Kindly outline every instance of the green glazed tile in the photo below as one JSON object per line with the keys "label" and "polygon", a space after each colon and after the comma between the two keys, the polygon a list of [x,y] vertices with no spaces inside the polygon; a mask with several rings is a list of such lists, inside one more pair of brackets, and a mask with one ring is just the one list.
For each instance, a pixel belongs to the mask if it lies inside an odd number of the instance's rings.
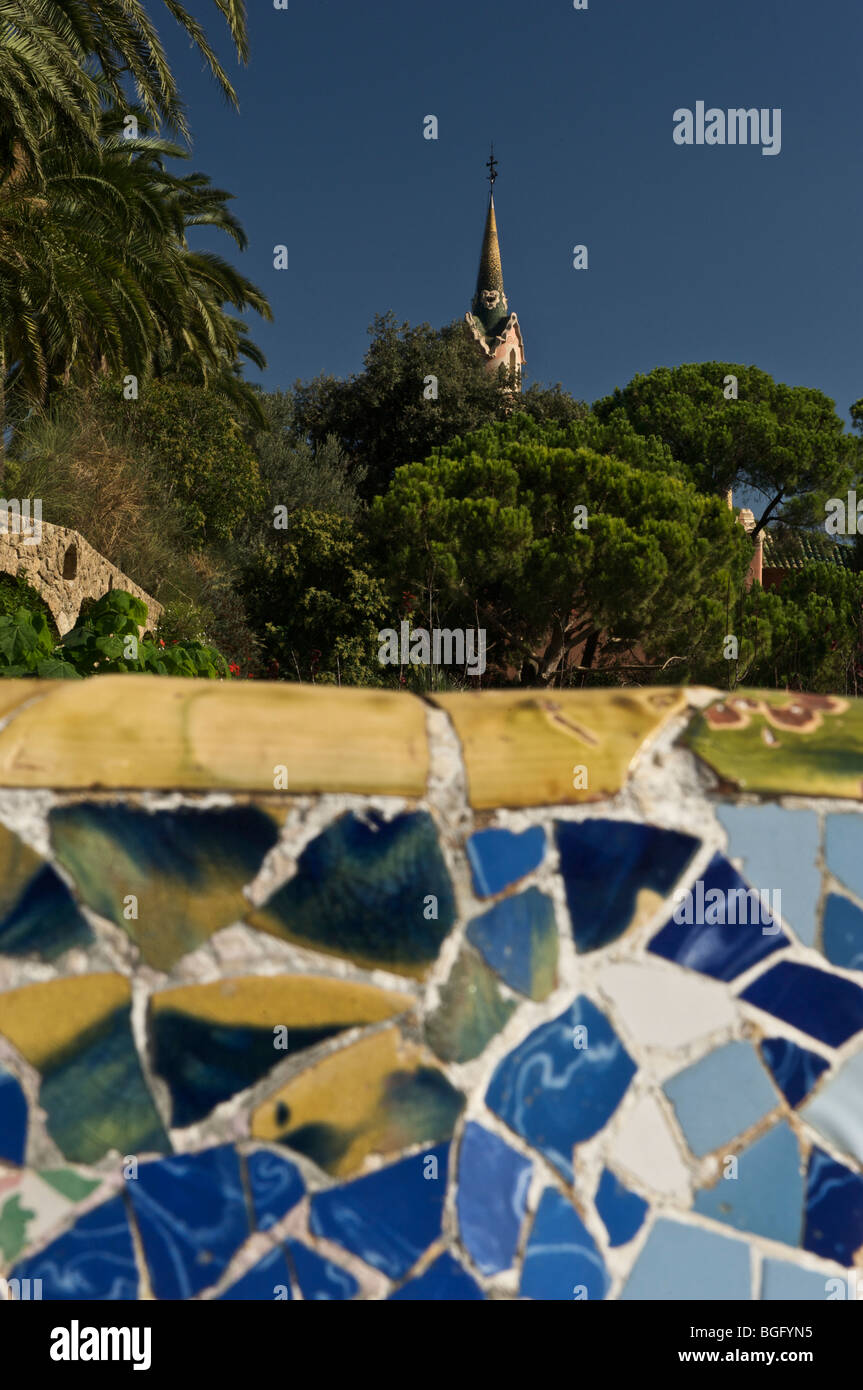
{"label": "green glazed tile", "polygon": [[72,1202],[81,1201],[100,1185],[99,1179],[88,1179],[83,1177],[73,1169],[56,1169],[54,1170],[39,1170],[39,1176],[58,1192]]}
{"label": "green glazed tile", "polygon": [[90,1164],[112,1149],[125,1153],[168,1151],[168,1141],[141,1071],[130,1023],[130,987],[127,980],[116,974],[73,976],[0,993],[0,1034],[8,1039],[42,1075],[39,1103],[46,1114],[46,1127],[66,1160]]}
{"label": "green glazed tile", "polygon": [[66,1224],[75,1205],[101,1185],[101,1180],[84,1179],[72,1170],[27,1171],[21,1173],[12,1192],[0,1188],[0,1257],[12,1262],[28,1246],[32,1246]]}
{"label": "green glazed tile", "polygon": [[863,701],[827,696],[767,691],[740,691],[709,706],[691,722],[683,741],[717,773],[725,787],[767,795],[794,794],[863,799]]}
{"label": "green glazed tile", "polygon": [[282,1143],[303,1154],[333,1175],[342,1176],[358,1172],[370,1156],[394,1154],[414,1144],[441,1142],[451,1137],[465,1098],[453,1088],[425,1049],[405,1040],[397,1027],[390,1026],[330,1055],[299,1074],[274,1093],[252,1114],[252,1138]]}
{"label": "green glazed tile", "polygon": [[0,1256],[3,1262],[12,1262],[25,1247],[29,1240],[28,1228],[37,1214],[34,1210],[22,1204],[22,1194],[17,1192],[4,1201],[0,1197]]}
{"label": "green glazed tile", "polygon": [[91,801],[55,808],[48,818],[58,860],[73,877],[87,905],[125,930],[138,947],[145,962],[166,972],[187,952],[195,950],[217,931],[242,917],[249,904],[240,890],[255,877],[268,850],[278,841],[276,820],[260,807],[249,805],[203,809],[185,807],[170,811],[149,812],[133,805]]}
{"label": "green glazed tile", "polygon": [[448,1062],[466,1062],[478,1056],[490,1041],[505,1025],[517,1005],[512,1001],[503,998],[499,990],[493,973],[470,947],[466,946],[461,951],[448,979],[441,989],[439,1005],[426,1021],[425,1032],[429,1044],[441,1060]]}
{"label": "green glazed tile", "polygon": [[407,812],[387,820],[375,810],[361,816],[348,811],[316,837],[300,855],[296,875],[282,886],[263,907],[247,915],[251,926],[315,951],[345,956],[367,969],[381,968],[420,978],[435,958],[456,917],[453,889],[438,842],[434,821],[427,812]]}

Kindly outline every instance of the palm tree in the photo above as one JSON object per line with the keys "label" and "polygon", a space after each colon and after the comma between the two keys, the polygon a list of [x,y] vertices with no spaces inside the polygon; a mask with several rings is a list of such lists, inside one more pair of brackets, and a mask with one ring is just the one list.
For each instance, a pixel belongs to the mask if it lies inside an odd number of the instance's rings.
{"label": "palm tree", "polygon": [[[100,105],[100,78],[114,101],[123,106],[130,95],[123,83],[130,82],[136,99],[152,120],[187,138],[188,132],[183,106],[164,48],[141,0],[0,0],[0,169],[24,160],[37,162],[45,130],[51,126],[60,142],[74,135],[94,140]],[[202,27],[179,0],[164,0],[165,7],[197,46],[228,101],[236,106],[237,96]],[[213,0],[227,22],[240,62],[249,59],[245,0]]]}
{"label": "palm tree", "polygon": [[[97,146],[39,144],[36,163],[0,179],[0,482],[6,393],[14,409],[43,404],[52,388],[109,374],[144,378],[181,367],[230,396],[257,423],[261,414],[254,392],[237,374],[240,356],[264,366],[263,356],[245,335],[244,325],[224,306],[272,317],[266,298],[246,277],[217,255],[190,249],[186,230],[199,225],[217,226],[243,248],[247,242],[241,226],[226,205],[231,197],[200,174],[181,176],[167,169],[166,160],[187,157],[185,149],[151,132],[127,140],[122,132],[125,112],[111,107],[101,117]],[[145,112],[134,112],[146,133],[149,124]]]}

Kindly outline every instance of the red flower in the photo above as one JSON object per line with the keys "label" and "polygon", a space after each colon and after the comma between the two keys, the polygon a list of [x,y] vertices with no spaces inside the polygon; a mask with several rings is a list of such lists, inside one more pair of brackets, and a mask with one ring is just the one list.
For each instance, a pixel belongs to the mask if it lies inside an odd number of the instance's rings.
{"label": "red flower", "polygon": [[159,645],[162,649],[163,648],[165,647],[165,643],[163,639],[159,638]]}
{"label": "red flower", "polygon": [[239,676],[240,672],[240,666],[236,663],[229,663],[229,670],[232,676]]}

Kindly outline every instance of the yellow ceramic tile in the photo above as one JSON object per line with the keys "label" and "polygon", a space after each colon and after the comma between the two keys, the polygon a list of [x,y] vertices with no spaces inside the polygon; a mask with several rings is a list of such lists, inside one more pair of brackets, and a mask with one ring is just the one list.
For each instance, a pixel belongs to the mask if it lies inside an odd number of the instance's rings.
{"label": "yellow ceramic tile", "polygon": [[0,719],[4,719],[27,701],[38,697],[43,700],[53,688],[53,684],[41,679],[5,679],[0,682]]}
{"label": "yellow ceramic tile", "polygon": [[[141,675],[103,675],[79,682],[55,682],[45,697],[20,711],[0,733],[0,785],[66,788],[150,788],[314,791],[421,796],[425,790],[428,766],[424,705],[411,695],[384,691],[260,682],[225,682]],[[34,684],[45,692],[46,682],[20,682],[29,690]]]}
{"label": "yellow ceramic tile", "polygon": [[37,1069],[42,1069],[50,1059],[58,1057],[87,1031],[100,1023],[117,1008],[131,1001],[131,988],[128,979],[118,974],[101,973],[69,977],[20,987],[0,994],[0,1031]]}
{"label": "yellow ceramic tile", "polygon": [[0,826],[0,915],[5,915],[17,900],[24,886],[44,863],[40,856],[5,826]]}
{"label": "yellow ceramic tile", "polygon": [[303,1153],[334,1175],[343,1176],[357,1172],[370,1154],[393,1154],[416,1142],[441,1142],[450,1137],[464,1099],[448,1082],[425,1049],[405,1040],[394,1025],[336,1052],[286,1083],[252,1115],[251,1136],[266,1141],[281,1141]]}
{"label": "yellow ceramic tile", "polygon": [[183,1012],[200,1019],[226,1025],[316,1027],[331,1024],[353,1025],[378,1022],[410,1009],[416,1001],[410,996],[357,982],[305,975],[231,978],[207,984],[163,990],[152,997],[151,1006],[155,1013],[167,1010]]}
{"label": "yellow ceramic tile", "polygon": [[639,691],[598,690],[578,691],[499,691],[431,696],[452,720],[464,751],[471,805],[477,809],[579,803],[613,796],[623,786],[632,760],[647,738],[686,706],[685,692],[679,689],[653,688]]}

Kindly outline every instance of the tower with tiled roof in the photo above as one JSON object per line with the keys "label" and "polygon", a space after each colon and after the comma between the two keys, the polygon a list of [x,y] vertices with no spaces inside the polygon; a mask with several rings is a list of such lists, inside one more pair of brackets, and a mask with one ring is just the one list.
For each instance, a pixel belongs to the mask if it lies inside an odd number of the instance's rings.
{"label": "tower with tiled roof", "polygon": [[510,313],[504,287],[493,191],[497,163],[492,149],[491,157],[487,164],[491,186],[476,289],[470,312],[466,316],[467,326],[482,353],[489,371],[496,372],[502,367],[514,373],[514,389],[522,390],[522,375],[525,364],[524,344],[516,313]]}

